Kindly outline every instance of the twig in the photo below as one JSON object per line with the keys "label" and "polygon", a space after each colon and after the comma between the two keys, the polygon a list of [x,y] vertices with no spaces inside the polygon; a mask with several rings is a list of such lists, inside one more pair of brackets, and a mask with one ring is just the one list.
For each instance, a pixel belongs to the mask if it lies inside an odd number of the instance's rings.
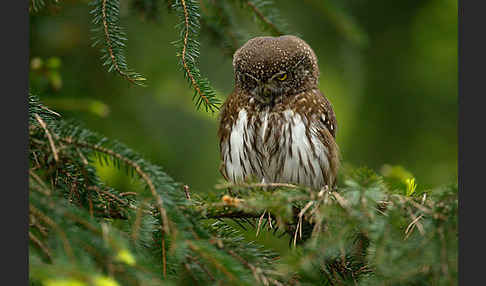
{"label": "twig", "polygon": [[55,229],[60,235],[61,239],[63,242],[63,246],[66,252],[70,259],[74,258],[71,246],[70,245],[66,235],[60,227],[51,219],[31,204],[29,206],[29,212],[40,219],[41,220],[48,225]]}
{"label": "twig", "polygon": [[104,29],[104,34],[109,54],[115,69],[121,76],[130,82],[134,84],[136,84],[135,80],[131,78],[123,71],[121,69],[119,66],[115,56],[113,50],[111,39],[109,32],[108,22],[106,12],[106,6],[107,0],[103,0],[102,3],[102,21]]}
{"label": "twig", "polygon": [[91,218],[95,217],[94,216],[93,205],[91,197],[88,197],[89,209],[89,213]]}
{"label": "twig", "polygon": [[284,183],[255,183],[251,184],[241,183],[238,183],[234,184],[219,184],[215,186],[215,189],[223,189],[231,187],[240,188],[269,188],[280,187],[296,189],[303,188],[296,185]]}
{"label": "twig", "polygon": [[88,185],[87,190],[93,190],[97,192],[100,192],[110,197],[124,205],[128,205],[128,202],[125,201],[121,199],[115,195],[106,191],[105,191],[101,189],[96,186],[89,186]]}
{"label": "twig", "polygon": [[411,204],[418,209],[427,214],[434,214],[432,210],[416,202],[412,199],[411,198],[399,195],[393,195],[398,198],[401,203],[406,202],[407,202]]}
{"label": "twig", "polygon": [[189,187],[188,185],[184,185],[183,187],[185,194],[186,198],[189,200],[191,199],[189,191]]}
{"label": "twig", "polygon": [[144,200],[140,205],[138,208],[136,213],[136,217],[132,228],[131,237],[133,241],[136,241],[138,237],[138,233],[140,228],[143,211],[144,206],[146,202],[146,200]]}
{"label": "twig", "polygon": [[197,281],[194,275],[190,270],[190,268],[188,264],[186,263],[182,264],[184,265],[184,267],[191,278],[196,284],[196,286],[197,284],[198,286]]}
{"label": "twig", "polygon": [[427,193],[424,193],[422,199],[421,203],[423,206],[427,197]]}
{"label": "twig", "polygon": [[80,148],[76,148],[77,152],[81,159],[83,163],[83,164],[88,165],[89,163],[88,161],[79,149]]}
{"label": "twig", "polygon": [[50,262],[52,262],[52,256],[49,250],[31,231],[29,231],[29,239],[36,245],[37,245],[40,250],[45,254],[49,261]]}
{"label": "twig", "polygon": [[[37,169],[41,168],[41,166],[38,160],[37,154],[36,153],[38,152],[32,151],[32,153],[34,157],[34,161],[36,162],[36,166],[35,169]],[[32,140],[34,138],[30,138],[32,142]]]}
{"label": "twig", "polygon": [[45,195],[50,196],[51,194],[51,193],[50,189],[49,189],[38,175],[30,169],[29,170],[29,175],[42,187],[37,190],[39,191]]}
{"label": "twig", "polygon": [[181,0],[181,2],[183,9],[184,17],[185,31],[184,35],[182,51],[181,58],[184,69],[186,72],[190,80],[193,87],[196,91],[199,96],[205,101],[208,106],[212,106],[211,105],[208,98],[204,94],[201,90],[186,62],[186,50],[187,48],[190,28],[189,19],[189,15],[186,4],[185,0]]}
{"label": "twig", "polygon": [[251,270],[254,277],[257,281],[263,283],[263,285],[269,285],[267,277],[261,273],[263,271],[259,268],[254,266],[247,261],[242,257],[232,250],[227,250],[225,251],[238,260],[249,269]]}
{"label": "twig", "polygon": [[134,169],[141,178],[145,181],[149,188],[151,192],[153,197],[155,198],[157,207],[160,213],[161,218],[162,222],[162,228],[165,233],[169,233],[169,220],[166,213],[165,209],[163,207],[163,203],[162,198],[158,195],[150,177],[146,174],[138,164],[131,160],[109,149],[99,146],[80,141],[75,141],[70,137],[60,139],[64,142],[78,146],[92,149],[96,151],[104,153],[116,158],[122,161]]}
{"label": "twig", "polygon": [[165,243],[165,239],[166,238],[162,237],[161,242],[162,252],[163,268],[163,277],[166,278],[166,256]]}
{"label": "twig", "polygon": [[278,29],[270,20],[266,18],[260,10],[250,1],[246,1],[246,3],[254,12],[260,20],[270,27],[277,35],[283,35],[283,32]]}
{"label": "twig", "polygon": [[299,227],[300,227],[301,221],[299,220],[296,226],[296,228],[294,233],[293,242],[293,246],[296,247],[297,236]]}
{"label": "twig", "polygon": [[236,277],[230,272],[218,261],[211,256],[202,251],[201,250],[198,246],[194,245],[192,241],[186,240],[186,242],[189,248],[193,251],[200,254],[201,256],[210,262],[218,269],[222,272],[228,277],[230,281],[235,281]]}
{"label": "twig", "polygon": [[[421,213],[421,215],[414,219],[407,227],[405,231],[406,237],[404,238],[405,240],[409,237],[412,232],[411,232],[417,223],[417,227],[419,225],[418,222],[423,216]],[[420,224],[420,227],[418,227],[419,230],[422,235],[424,234],[424,231]]]}
{"label": "twig", "polygon": [[62,116],[58,113],[53,111],[46,107],[42,105],[39,105],[40,108],[47,111],[48,112],[57,116],[57,117],[61,117]]}
{"label": "twig", "polygon": [[267,219],[269,222],[270,229],[273,229],[272,220],[272,219],[269,212],[267,213],[268,215],[268,219]]}
{"label": "twig", "polygon": [[56,162],[60,161],[59,160],[59,156],[52,137],[47,127],[47,126],[40,116],[38,114],[34,114],[34,115],[36,118],[36,119],[44,130],[50,144],[51,149],[53,153],[53,156]]}
{"label": "twig", "polygon": [[188,258],[189,259],[196,263],[199,267],[200,266],[212,281],[216,281],[214,277],[211,273],[205,266],[204,264],[200,263],[200,261],[196,259],[197,258],[191,256],[187,256]]}
{"label": "twig", "polygon": [[349,210],[349,204],[340,194],[336,192],[332,192],[332,194],[336,199],[341,206],[342,207],[347,210]]}
{"label": "twig", "polygon": [[211,219],[234,218],[259,218],[262,214],[254,212],[247,212],[242,210],[238,210],[234,208],[228,208],[228,206],[220,204],[213,204],[215,208],[211,208],[211,204],[209,207],[211,209],[208,209],[208,206],[195,206],[195,210],[204,214],[206,218]]}
{"label": "twig", "polygon": [[[309,201],[303,209],[299,212],[298,217],[298,222],[295,232],[299,231],[300,238],[302,239],[302,218],[306,211],[313,205],[314,201]],[[294,239],[294,247],[296,243],[296,242]],[[294,237],[295,238],[296,238],[295,234]]]}
{"label": "twig", "polygon": [[135,192],[123,192],[118,195],[122,196],[131,195],[137,196],[139,194]]}
{"label": "twig", "polygon": [[37,220],[35,216],[31,214],[30,216],[29,214],[29,227],[34,227],[45,237],[47,237],[48,233],[46,229],[46,227],[42,226]]}
{"label": "twig", "polygon": [[260,235],[259,234],[261,224],[264,216],[266,212],[266,210],[264,210],[264,211],[260,217],[259,220],[257,228],[256,236]]}

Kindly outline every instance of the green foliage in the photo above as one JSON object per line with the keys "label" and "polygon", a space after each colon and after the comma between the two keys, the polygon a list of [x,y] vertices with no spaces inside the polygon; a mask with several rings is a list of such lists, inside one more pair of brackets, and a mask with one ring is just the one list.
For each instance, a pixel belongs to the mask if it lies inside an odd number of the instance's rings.
{"label": "green foliage", "polygon": [[[29,200],[30,276],[31,282],[46,285],[161,285],[215,284],[234,285],[288,285],[399,284],[441,285],[454,283],[457,278],[457,185],[427,191],[428,197],[411,197],[391,192],[381,176],[368,169],[349,170],[338,189],[317,192],[287,184],[231,186],[233,196],[216,197],[191,195],[157,166],[152,164],[125,146],[83,128],[77,123],[61,120],[58,114],[39,103],[36,97],[29,96],[30,165],[29,170],[30,195]],[[230,218],[241,224],[253,225],[259,231],[283,232],[289,235],[291,251],[283,257],[243,238],[240,232],[227,223]],[[124,170],[130,176],[138,179],[147,187],[137,192],[122,192],[108,186],[100,180],[93,165],[97,161]]]}
{"label": "green foliage", "polygon": [[[318,192],[287,184],[251,184],[239,185],[223,184],[205,193],[193,193],[170,177],[157,165],[151,163],[125,145],[90,131],[76,122],[65,120],[56,112],[40,103],[36,97],[30,95],[29,100],[29,264],[31,285],[251,285],[457,285],[457,184],[430,189],[411,173],[400,166],[384,166],[379,175],[368,169],[345,169],[341,171],[338,189]],[[148,20],[156,19],[165,7],[179,17],[179,39],[176,43],[181,69],[193,90],[196,106],[215,111],[220,103],[215,91],[199,69],[200,49],[199,38],[206,35],[229,56],[249,37],[238,12],[243,8],[264,31],[272,35],[282,35],[288,30],[274,7],[288,4],[274,1],[183,1],[132,0],[128,8]],[[101,0],[92,2],[96,37],[93,44],[102,46],[103,61],[109,70],[136,84],[143,84],[143,77],[129,69],[124,56],[127,38],[120,25],[120,0]],[[354,44],[364,47],[370,39],[363,28],[357,25],[356,18],[345,13],[340,1],[306,1],[321,12],[339,34]],[[107,96],[102,99],[80,98],[68,92],[69,97],[46,97],[45,104],[66,110],[82,110],[103,118],[108,114]],[[31,62],[31,80],[41,78],[39,86],[49,85],[55,93],[62,88],[60,58],[48,58],[34,58]],[[96,166],[119,170],[135,184],[116,187],[102,180]],[[288,249],[283,251],[267,244],[255,243],[263,233],[288,242]],[[35,12],[58,1],[54,0],[30,0],[30,11]],[[398,137],[400,142],[413,137],[390,119],[393,129],[407,137]],[[326,47],[326,55],[320,63],[336,58]],[[373,113],[368,111],[357,118],[364,122]],[[323,35],[317,36],[325,42],[333,42]],[[369,132],[359,124],[361,132]],[[383,21],[377,18],[380,28]],[[102,88],[96,81],[93,86]]]}
{"label": "green foliage", "polygon": [[[172,43],[179,49],[177,56],[180,58],[180,66],[186,79],[194,92],[193,99],[198,110],[203,105],[206,111],[216,111],[221,102],[207,78],[203,76],[198,66],[198,61],[200,53],[200,45],[198,41],[202,21],[208,33],[213,37],[215,42],[221,43],[224,51],[230,56],[241,44],[241,35],[235,31],[236,26],[233,22],[230,10],[238,6],[249,11],[255,21],[260,24],[263,31],[275,36],[283,35],[288,33],[287,25],[280,16],[273,1],[266,0],[232,1],[231,5],[225,1],[216,1],[208,3],[205,13],[201,12],[199,1],[193,0],[176,0],[167,2],[168,8],[176,12],[180,20],[178,26],[180,33],[180,38]],[[139,73],[132,70],[128,66],[125,54],[127,36],[120,24],[120,0],[94,0],[89,3],[94,7],[91,11],[94,28],[93,47],[100,46],[102,64],[107,67],[108,72],[114,72],[132,84],[144,86],[146,78]],[[130,4],[132,9],[140,14],[142,18],[152,20],[158,18],[161,8],[162,1],[148,0],[133,0]],[[30,10],[35,13],[46,6],[46,0],[30,0]],[[345,26],[355,28],[349,21],[340,21],[339,27]],[[341,19],[345,17],[330,17],[330,19]],[[56,4],[58,0],[50,0]],[[345,29],[347,34],[350,29]]]}
{"label": "green foliage", "polygon": [[239,0],[240,5],[248,10],[253,16],[254,21],[258,22],[261,26],[263,30],[268,32],[274,36],[280,36],[288,33],[286,24],[280,16],[278,10],[274,7],[275,5],[274,1],[268,0]]}
{"label": "green foliage", "polygon": [[94,41],[92,46],[102,45],[101,51],[102,53],[101,59],[103,63],[103,66],[107,66],[109,72],[115,72],[131,83],[138,85],[143,85],[143,83],[146,79],[140,74],[128,68],[124,52],[126,45],[127,38],[123,29],[119,24],[119,8],[120,4],[119,0],[94,0],[89,4],[93,6],[91,13],[93,16],[93,23],[96,27],[92,30],[95,34]]}
{"label": "green foliage", "polygon": [[29,12],[34,12],[34,13],[38,12],[45,7],[49,5],[56,4],[60,3],[59,2],[59,0],[29,0]]}
{"label": "green foliage", "polygon": [[[218,109],[221,101],[216,95],[216,91],[211,86],[208,79],[203,76],[198,66],[198,61],[200,53],[200,46],[198,39],[201,27],[201,12],[199,1],[193,0],[174,0],[167,3],[169,9],[175,11],[179,18],[180,22],[177,26],[180,32],[180,38],[172,43],[179,49],[177,56],[180,58],[180,66],[186,79],[194,92],[193,99],[197,108],[204,106],[205,110],[213,112]],[[127,36],[120,24],[120,0],[93,0],[90,4],[93,8],[91,12],[93,18],[92,22],[95,26],[92,46],[101,46],[101,58],[103,66],[107,66],[108,72],[114,72],[131,83],[143,86],[146,81],[145,77],[129,68],[125,55]],[[223,47],[231,55],[240,44],[240,38],[238,34],[232,31],[234,24],[230,19],[228,3],[216,1],[207,5],[216,12],[215,16],[203,15],[203,21],[209,32],[218,42],[225,43]],[[253,1],[239,1],[241,6],[249,9],[257,22],[261,23],[263,30],[277,36],[284,34],[285,25],[279,16],[271,1],[251,0]],[[146,19],[157,19],[161,6],[161,1],[147,0],[133,0],[130,7]],[[32,11],[37,11],[46,5],[44,0],[31,0]]]}
{"label": "green foliage", "polygon": [[180,64],[186,78],[194,90],[193,100],[194,100],[197,108],[204,104],[206,111],[215,111],[220,103],[220,99],[217,98],[214,90],[211,86],[207,78],[203,78],[197,64],[197,61],[199,57],[199,43],[197,39],[199,33],[200,25],[199,21],[200,15],[198,1],[192,0],[175,0],[172,7],[178,14],[180,21],[178,25],[180,32],[180,39],[174,42],[173,42],[179,49],[178,57],[180,57]]}
{"label": "green foliage", "polygon": [[[217,236],[222,230],[210,225],[206,226],[200,225],[197,213],[186,206],[191,203],[185,196],[181,185],[175,182],[158,167],[149,163],[124,145],[110,141],[71,122],[60,121],[51,111],[39,103],[35,97],[29,97],[30,147],[30,216],[31,226],[29,234],[34,251],[31,252],[31,280],[48,284],[51,279],[76,279],[88,285],[100,277],[109,276],[123,285],[160,285],[161,278],[177,281],[179,273],[186,271],[201,283],[218,277],[218,281],[233,281],[248,285],[253,276],[246,263],[249,255],[239,253],[249,246],[236,235],[224,237],[224,241]],[[145,190],[137,193],[116,191],[100,181],[93,166],[95,160],[126,170],[127,174],[137,177],[146,184]],[[259,256],[266,256],[265,252],[260,252]],[[206,271],[214,272],[209,277]],[[226,243],[234,246],[229,249]],[[239,245],[239,250],[233,245]]]}
{"label": "green foliage", "polygon": [[237,24],[234,20],[235,18],[234,7],[230,1],[215,1],[212,6],[207,7],[205,11],[201,16],[201,23],[202,29],[204,29],[214,45],[220,46],[225,55],[229,57],[232,57],[234,53],[243,43],[243,36]]}

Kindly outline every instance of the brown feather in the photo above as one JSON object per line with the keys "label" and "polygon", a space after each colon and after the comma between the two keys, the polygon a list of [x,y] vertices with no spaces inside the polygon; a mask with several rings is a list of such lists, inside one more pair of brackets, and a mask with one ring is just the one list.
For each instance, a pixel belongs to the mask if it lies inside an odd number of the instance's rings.
{"label": "brown feather", "polygon": [[[226,179],[234,182],[247,180],[254,178],[268,182],[280,182],[300,184],[317,189],[326,186],[334,187],[339,166],[339,148],[335,141],[337,129],[337,121],[331,103],[319,90],[317,86],[319,73],[316,56],[310,47],[302,40],[294,36],[275,37],[258,37],[250,40],[235,53],[233,62],[235,75],[235,88],[222,106],[218,134],[222,161],[221,172]],[[277,84],[271,79],[283,70],[288,74],[288,80]],[[261,82],[271,85],[272,90],[271,97],[261,95]]]}

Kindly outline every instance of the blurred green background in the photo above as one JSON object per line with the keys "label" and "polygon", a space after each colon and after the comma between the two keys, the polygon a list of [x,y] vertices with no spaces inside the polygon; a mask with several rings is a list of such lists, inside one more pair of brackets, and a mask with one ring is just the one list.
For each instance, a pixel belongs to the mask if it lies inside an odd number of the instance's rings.
{"label": "blurred green background", "polygon": [[[418,185],[435,186],[457,181],[457,111],[458,107],[457,64],[457,0],[404,0],[400,1],[370,0],[350,1],[289,0],[276,2],[282,17],[288,24],[289,28],[310,44],[318,56],[321,73],[320,88],[333,104],[338,122],[337,140],[345,163],[356,167],[367,166],[379,171],[384,164],[401,165],[414,174]],[[123,142],[163,168],[178,181],[188,184],[193,191],[207,192],[220,180],[217,132],[218,115],[196,110],[191,100],[193,93],[183,76],[178,64],[177,49],[170,43],[178,39],[177,17],[162,5],[156,21],[147,21],[131,10],[129,1],[122,1],[121,25],[125,28],[128,38],[127,55],[128,65],[148,79],[146,88],[134,86],[102,67],[99,49],[91,47],[92,41],[90,9],[86,1],[62,1],[59,7],[52,7],[30,16],[30,57],[31,61],[30,84],[31,92],[40,96],[41,100],[66,118],[73,118],[83,122],[87,127],[113,139]],[[222,100],[232,91],[233,79],[231,60],[211,39],[203,28],[201,36],[201,50],[200,67],[204,76],[208,77]],[[245,39],[265,34],[251,21],[252,16],[244,11],[238,13]],[[130,181],[122,174],[111,169],[101,168],[101,172],[106,179],[120,188],[128,188]]]}

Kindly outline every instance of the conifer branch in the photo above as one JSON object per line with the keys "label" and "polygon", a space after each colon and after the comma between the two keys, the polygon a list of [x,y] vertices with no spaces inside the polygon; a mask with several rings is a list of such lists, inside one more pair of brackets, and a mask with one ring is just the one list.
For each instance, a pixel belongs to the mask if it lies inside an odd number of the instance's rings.
{"label": "conifer branch", "polygon": [[49,262],[52,262],[52,256],[50,250],[30,231],[28,232],[29,236],[29,240],[33,242],[44,254],[47,258]]}
{"label": "conifer branch", "polygon": [[[313,191],[289,184],[232,184],[238,197],[225,195],[221,198],[212,194],[203,199],[198,192],[190,195],[184,185],[176,183],[157,166],[151,164],[124,145],[109,140],[73,123],[66,123],[47,110],[34,98],[29,97],[30,172],[30,244],[40,251],[31,252],[32,281],[43,284],[46,273],[56,278],[69,274],[90,281],[95,273],[108,273],[113,279],[135,285],[148,285],[177,282],[180,276],[188,273],[195,284],[205,285],[219,283],[237,285],[289,285],[303,283],[315,285],[336,285],[368,282],[374,285],[387,284],[412,284],[418,281],[428,284],[450,284],[457,276],[456,258],[453,254],[457,249],[457,185],[427,192],[428,198],[420,194],[405,196],[406,186],[399,190],[389,189],[382,177],[367,169],[346,174],[336,190]],[[237,230],[219,218],[228,218],[243,222],[249,220],[253,227],[281,229],[297,247],[299,251],[290,251],[286,260],[277,263],[278,255],[246,240]],[[98,177],[93,166],[93,157],[116,168],[125,167],[128,175],[137,176],[147,187],[147,191],[134,196],[133,192],[120,192],[104,185]],[[48,137],[37,117],[41,118],[56,144],[60,162],[52,161],[52,151]],[[166,224],[156,203],[147,204],[163,191],[163,205],[171,221]],[[49,249],[53,264],[44,263],[46,255],[41,245],[48,247],[61,243],[61,252]],[[166,235],[163,225],[170,226],[171,236]],[[392,256],[388,251],[391,247],[395,250]],[[215,223],[206,218],[218,218]],[[216,189],[229,187],[223,184]],[[50,191],[36,192],[45,188]]]}
{"label": "conifer branch", "polygon": [[196,81],[193,74],[192,73],[188,66],[187,59],[186,61],[189,33],[190,28],[189,19],[189,15],[185,0],[180,0],[183,8],[184,16],[184,23],[185,27],[184,34],[182,52],[181,57],[183,66],[190,80],[193,87],[201,98],[203,99],[206,105],[208,105],[209,101],[207,97],[203,94]]}
{"label": "conifer branch", "polygon": [[30,214],[29,215],[29,227],[32,226],[36,228],[40,233],[43,237],[47,237],[48,236],[48,232],[47,228],[42,225],[35,217],[34,215]]}
{"label": "conifer branch", "polygon": [[201,24],[208,33],[211,38],[214,45],[220,46],[226,55],[231,58],[236,50],[240,47],[243,38],[237,26],[233,20],[235,16],[231,13],[233,8],[229,6],[228,1],[215,1],[209,8],[204,10],[201,19]]}
{"label": "conifer branch", "polygon": [[103,55],[102,54],[103,65],[107,65],[109,72],[114,71],[126,80],[133,84],[143,86],[146,79],[141,75],[129,69],[126,63],[124,52],[126,46],[125,42],[127,41],[126,36],[119,24],[119,0],[93,0],[90,4],[94,6],[93,10],[90,12],[94,16],[93,21],[94,25],[100,25],[92,31],[102,34],[96,36],[93,46],[97,46],[100,42],[104,42],[104,46],[101,50]]}
{"label": "conifer branch", "polygon": [[289,34],[286,23],[282,20],[279,14],[277,9],[274,7],[275,3],[270,0],[239,0],[238,2],[244,7],[246,7],[253,14],[256,21],[261,24],[262,29],[271,33],[271,35],[276,36],[280,36],[285,34]]}
{"label": "conifer branch", "polygon": [[61,238],[65,252],[72,259],[74,258],[73,253],[73,251],[68,239],[64,231],[60,228],[58,224],[56,223],[50,218],[38,209],[31,204],[29,204],[29,213],[30,213],[51,227],[56,231],[58,232]]}
{"label": "conifer branch", "polygon": [[137,209],[136,216],[135,214],[135,219],[133,225],[131,229],[131,234],[130,234],[132,241],[137,241],[141,226],[142,222],[142,217],[145,211],[145,206],[147,203],[147,199],[146,199],[140,203]]}
{"label": "conifer branch", "polygon": [[181,21],[180,25],[181,29],[181,39],[173,43],[180,48],[179,56],[181,60],[181,64],[185,75],[194,91],[193,99],[198,109],[203,103],[207,112],[209,110],[213,112],[219,108],[220,101],[216,96],[214,89],[210,86],[209,81],[205,78],[201,78],[201,73],[197,65],[197,61],[199,57],[199,44],[195,38],[197,37],[200,27],[199,20],[200,16],[199,7],[195,0],[176,0],[172,7],[177,11]]}
{"label": "conifer branch", "polygon": [[284,34],[269,18],[265,16],[261,10],[258,8],[256,3],[260,2],[258,1],[245,1],[247,6],[249,6],[253,12],[254,12],[257,17],[264,25],[268,27],[268,28],[272,33],[273,34],[279,36]]}
{"label": "conifer branch", "polygon": [[115,70],[123,77],[129,81],[133,83],[134,83],[133,79],[129,78],[120,68],[116,59],[113,51],[112,40],[109,31],[107,16],[106,11],[107,9],[106,4],[108,0],[102,0],[102,19],[104,34],[109,54],[110,58]]}
{"label": "conifer branch", "polygon": [[203,209],[206,214],[205,213],[205,218],[212,219],[233,218],[237,219],[252,218],[258,218],[262,215],[259,213],[253,213],[226,207],[221,207],[215,206],[211,207],[207,206],[204,206],[200,208],[201,212]]}
{"label": "conifer branch", "polygon": [[225,251],[239,261],[246,267],[251,270],[252,273],[255,279],[258,283],[262,283],[264,285],[270,285],[269,281],[270,282],[275,285],[279,285],[278,286],[282,285],[281,283],[275,280],[270,278],[265,275],[263,270],[260,268],[253,265],[238,254],[234,251],[230,249]]}
{"label": "conifer branch", "polygon": [[157,193],[152,181],[149,176],[145,173],[137,163],[129,159],[114,151],[103,147],[90,144],[86,142],[76,141],[71,138],[61,138],[62,141],[71,144],[75,145],[79,147],[88,148],[108,155],[116,158],[122,161],[134,169],[137,173],[146,183],[151,193],[154,198],[161,217],[163,231],[168,234],[169,232],[169,220],[167,216],[167,212],[163,206],[163,201],[161,197]]}
{"label": "conifer branch", "polygon": [[48,196],[51,195],[51,191],[50,190],[42,180],[36,173],[31,170],[33,169],[29,169],[29,176],[31,176],[37,183],[41,188],[41,191],[43,194]]}
{"label": "conifer branch", "polygon": [[188,255],[188,257],[187,258],[197,264],[205,272],[212,282],[216,281],[213,274],[209,271],[205,265],[201,263],[198,259],[193,256]]}
{"label": "conifer branch", "polygon": [[49,131],[45,123],[38,114],[34,114],[34,115],[36,119],[44,130],[48,139],[55,161],[58,162],[59,160],[59,156],[53,140],[52,136]]}
{"label": "conifer branch", "polygon": [[245,188],[249,189],[256,188],[263,188],[261,189],[270,188],[279,188],[300,189],[306,189],[301,186],[293,185],[295,184],[283,183],[226,183],[222,184],[219,184],[215,186],[216,189],[237,188]]}
{"label": "conifer branch", "polygon": [[210,262],[214,267],[220,271],[225,274],[225,275],[229,280],[230,281],[237,281],[237,279],[221,262],[217,260],[202,249],[200,249],[202,248],[191,241],[186,241],[187,244],[189,248],[190,249],[196,253],[197,253],[203,258]]}
{"label": "conifer branch", "polygon": [[101,189],[99,187],[95,186],[89,186],[85,189],[90,190],[92,190],[98,193],[98,194],[102,194],[102,196],[107,197],[109,201],[116,201],[125,206],[129,206],[129,202],[124,200],[120,198],[116,195]]}

